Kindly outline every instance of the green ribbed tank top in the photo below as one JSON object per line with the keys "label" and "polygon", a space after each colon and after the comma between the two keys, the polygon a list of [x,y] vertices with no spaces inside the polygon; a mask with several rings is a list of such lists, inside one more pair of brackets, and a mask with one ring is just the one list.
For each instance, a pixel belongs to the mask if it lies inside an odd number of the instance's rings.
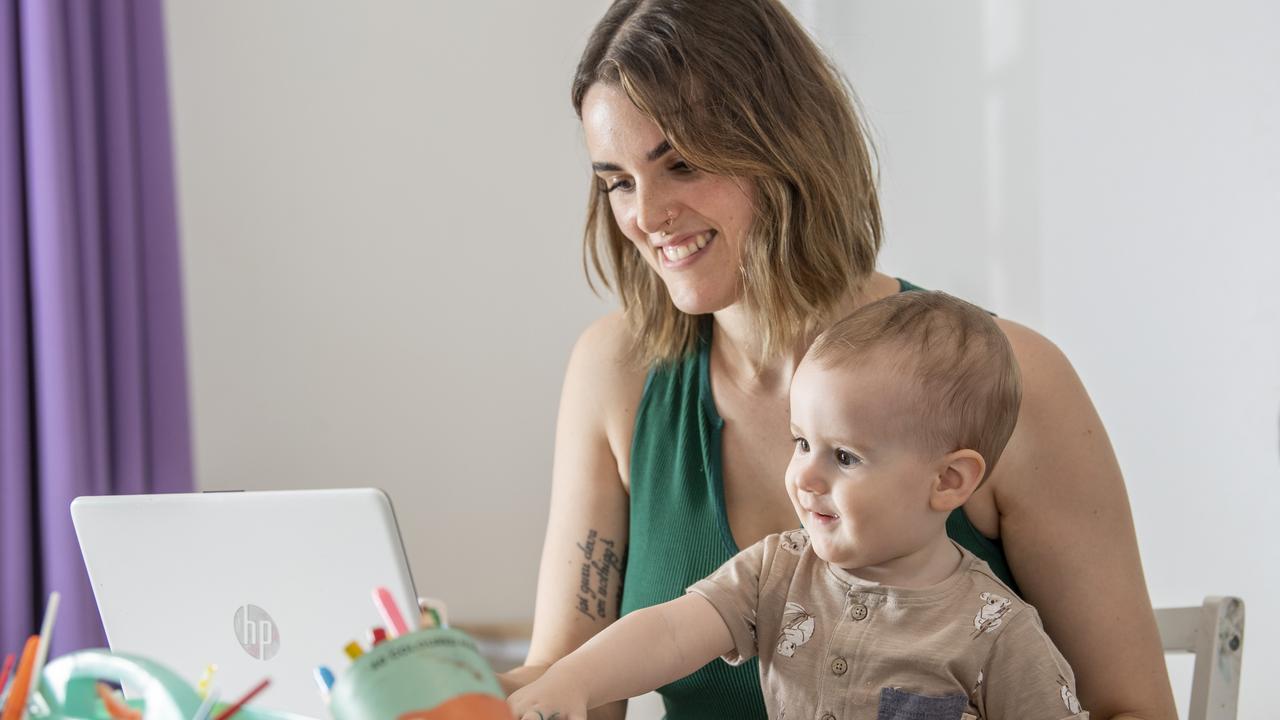
{"label": "green ribbed tank top", "polygon": [[[703,319],[697,350],[677,362],[652,368],[647,377],[635,423],[630,462],[630,519],[629,542],[621,608],[622,614],[680,597],[688,586],[710,574],[739,551],[732,536],[725,508],[721,460],[721,433],[724,425],[712,396],[709,369],[711,329],[709,315]],[[700,720],[705,718],[766,719],[756,658],[735,668],[717,659],[690,675],[661,688],[668,720]],[[1016,590],[1000,542],[981,535],[959,508],[948,517],[947,534],[987,563],[1005,583]],[[901,291],[921,289],[899,279]]]}

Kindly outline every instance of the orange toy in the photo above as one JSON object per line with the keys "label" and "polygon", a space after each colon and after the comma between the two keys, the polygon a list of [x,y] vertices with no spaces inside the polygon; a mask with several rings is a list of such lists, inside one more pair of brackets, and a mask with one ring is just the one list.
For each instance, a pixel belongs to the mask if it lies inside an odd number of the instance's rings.
{"label": "orange toy", "polygon": [[397,720],[509,720],[514,716],[506,702],[497,699],[490,695],[473,693],[455,697],[432,709],[416,711],[400,715]]}

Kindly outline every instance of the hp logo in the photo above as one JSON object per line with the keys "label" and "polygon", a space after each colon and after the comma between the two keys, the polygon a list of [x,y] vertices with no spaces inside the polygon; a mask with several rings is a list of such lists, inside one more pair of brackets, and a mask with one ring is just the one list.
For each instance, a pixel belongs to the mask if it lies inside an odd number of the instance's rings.
{"label": "hp logo", "polygon": [[239,643],[247,653],[256,659],[269,660],[280,650],[280,637],[275,622],[264,609],[252,604],[242,606],[236,610],[233,621],[235,634]]}

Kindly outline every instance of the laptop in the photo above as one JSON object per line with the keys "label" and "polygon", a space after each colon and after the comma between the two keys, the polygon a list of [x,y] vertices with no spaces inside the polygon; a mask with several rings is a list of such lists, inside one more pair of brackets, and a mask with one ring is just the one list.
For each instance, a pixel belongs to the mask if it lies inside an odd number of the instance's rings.
{"label": "laptop", "polygon": [[208,664],[218,665],[212,685],[221,689],[222,699],[229,702],[268,676],[272,684],[254,700],[254,706],[320,718],[328,716],[314,680],[314,668],[324,664],[339,674],[350,663],[342,648],[354,639],[366,647],[369,629],[384,624],[371,598],[373,587],[387,587],[407,617],[417,618],[417,596],[390,499],[380,489],[362,489],[200,493],[76,498],[71,505],[72,518],[111,650],[140,655],[161,663],[195,686]]}

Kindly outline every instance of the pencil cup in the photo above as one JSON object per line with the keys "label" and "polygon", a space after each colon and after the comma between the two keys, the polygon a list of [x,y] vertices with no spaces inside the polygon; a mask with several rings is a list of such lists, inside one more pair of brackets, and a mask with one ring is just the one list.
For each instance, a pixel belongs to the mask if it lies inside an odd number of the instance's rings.
{"label": "pencil cup", "polygon": [[[194,688],[178,675],[165,667],[146,658],[103,650],[90,649],[70,653],[50,663],[45,667],[28,716],[34,720],[65,720],[102,717],[98,712],[99,700],[95,688],[102,679],[135,687],[146,718],[189,718],[194,716],[202,701]],[[304,716],[244,707],[234,715],[237,720],[309,720]]]}
{"label": "pencil cup", "polygon": [[418,631],[378,644],[357,659],[337,680],[331,690],[329,707],[333,720],[511,720],[512,716],[496,678],[470,638],[456,629],[433,628]]}

